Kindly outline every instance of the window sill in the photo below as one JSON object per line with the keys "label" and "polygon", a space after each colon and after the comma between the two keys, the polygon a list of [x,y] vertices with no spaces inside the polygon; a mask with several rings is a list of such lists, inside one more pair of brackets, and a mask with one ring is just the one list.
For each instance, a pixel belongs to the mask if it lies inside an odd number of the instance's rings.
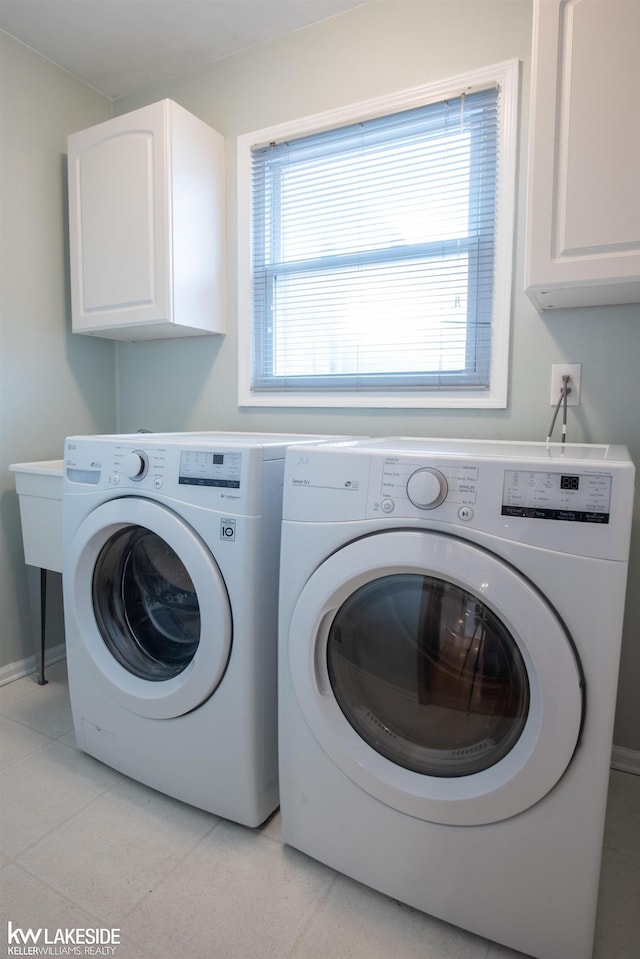
{"label": "window sill", "polygon": [[280,391],[255,393],[250,391],[242,393],[239,397],[239,407],[314,408],[339,408],[347,410],[356,408],[385,409],[503,409],[507,407],[506,390],[504,396],[486,391],[478,392],[452,393],[444,391],[429,394],[409,393],[401,395],[359,392],[347,393],[308,393]]}

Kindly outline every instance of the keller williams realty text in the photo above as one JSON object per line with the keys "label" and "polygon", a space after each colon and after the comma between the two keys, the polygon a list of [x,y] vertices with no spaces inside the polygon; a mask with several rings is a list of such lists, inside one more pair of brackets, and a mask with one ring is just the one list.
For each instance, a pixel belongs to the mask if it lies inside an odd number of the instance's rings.
{"label": "keller williams realty text", "polygon": [[38,945],[20,945],[18,946],[9,946],[7,952],[8,956],[36,956],[55,957],[78,956],[114,956],[117,946],[98,946],[94,945],[76,946]]}
{"label": "keller williams realty text", "polygon": [[71,956],[82,955],[113,956],[117,947],[120,943],[120,928],[76,928],[51,930],[47,928],[28,928],[14,927],[10,920],[7,927],[8,955],[19,956],[33,955],[54,956]]}

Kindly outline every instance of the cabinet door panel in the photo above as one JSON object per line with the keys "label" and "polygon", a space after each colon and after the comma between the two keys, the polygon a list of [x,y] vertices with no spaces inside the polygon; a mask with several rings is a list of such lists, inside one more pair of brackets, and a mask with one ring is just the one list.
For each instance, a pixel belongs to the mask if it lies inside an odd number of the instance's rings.
{"label": "cabinet door panel", "polygon": [[637,172],[640,162],[640,126],[637,122],[640,63],[636,50],[640,27],[640,4],[635,0],[534,0],[534,21],[525,286],[530,297],[539,309],[591,306],[640,302],[640,195]]}
{"label": "cabinet door panel", "polygon": [[140,340],[224,332],[225,145],[223,136],[168,98],[69,136],[70,269],[73,331],[116,339]]}
{"label": "cabinet door panel", "polygon": [[[637,85],[632,82],[632,65],[636,63],[640,38],[640,17],[634,3],[620,2],[613,7],[607,2],[584,2],[570,6],[566,12],[571,18],[571,42],[564,51],[566,61],[561,88],[560,154],[567,158],[559,193],[564,199],[563,233],[558,238],[558,252],[611,253],[639,243],[640,189],[624,189],[624,183],[630,186],[637,181],[640,165],[640,141],[638,135]],[[635,66],[639,83],[640,74]]]}
{"label": "cabinet door panel", "polygon": [[98,144],[84,155],[79,163],[79,201],[81,213],[81,254],[83,313],[152,304],[156,297],[155,238],[155,222],[152,191],[153,175],[153,142],[148,132],[121,134]]}

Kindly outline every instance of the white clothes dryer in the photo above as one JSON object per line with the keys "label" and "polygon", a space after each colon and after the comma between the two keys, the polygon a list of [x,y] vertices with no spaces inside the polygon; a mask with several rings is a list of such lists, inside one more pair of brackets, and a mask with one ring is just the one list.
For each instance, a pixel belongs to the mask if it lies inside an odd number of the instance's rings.
{"label": "white clothes dryer", "polygon": [[220,433],[180,434],[139,433],[126,435],[69,437],[65,442],[63,490],[63,585],[70,698],[77,744],[93,756],[139,781],[193,805],[251,827],[261,823],[277,808],[277,609],[278,565],[284,456],[287,445],[313,436]]}
{"label": "white clothes dryer", "polygon": [[541,959],[584,959],[591,955],[610,760],[634,488],[634,468],[624,448],[394,438],[289,450],[285,472],[280,593],[279,755],[282,829],[285,842],[379,891],[451,923]]}

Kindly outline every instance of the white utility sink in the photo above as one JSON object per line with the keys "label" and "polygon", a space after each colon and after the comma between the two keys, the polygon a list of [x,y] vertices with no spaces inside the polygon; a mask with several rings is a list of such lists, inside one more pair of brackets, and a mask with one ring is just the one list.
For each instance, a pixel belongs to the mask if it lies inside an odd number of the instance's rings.
{"label": "white utility sink", "polygon": [[61,573],[62,567],[62,494],[63,460],[51,460],[39,462],[12,464],[8,468],[16,474],[16,488],[19,498],[25,560],[26,564]]}

